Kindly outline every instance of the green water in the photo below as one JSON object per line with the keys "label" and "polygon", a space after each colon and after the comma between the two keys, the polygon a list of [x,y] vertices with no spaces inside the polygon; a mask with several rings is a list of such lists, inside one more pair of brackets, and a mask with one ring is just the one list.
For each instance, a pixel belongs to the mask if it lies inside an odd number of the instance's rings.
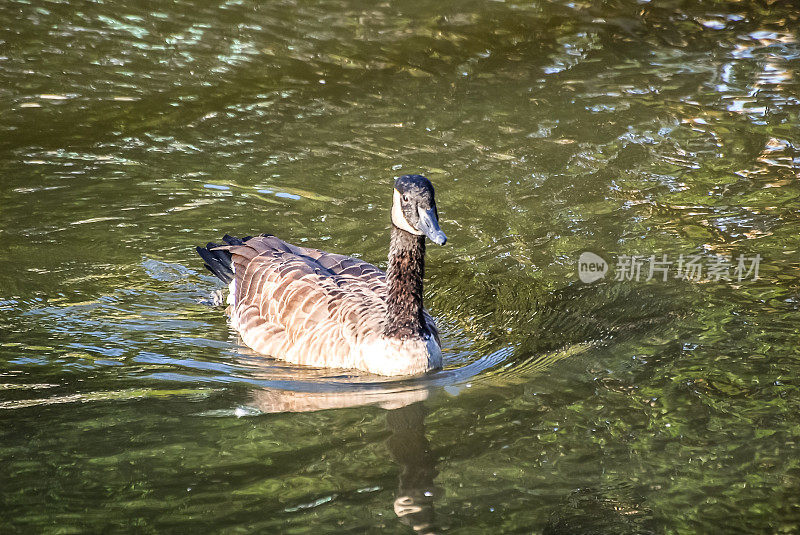
{"label": "green water", "polygon": [[[484,533],[598,534],[793,533],[800,531],[800,283],[800,40],[800,10],[794,2],[655,1],[459,2],[280,1],[86,2],[3,0],[0,14],[0,531],[7,533]],[[442,329],[446,369],[423,378],[379,381],[343,372],[298,369],[246,351],[208,299],[219,283],[204,271],[193,247],[228,234],[271,232],[291,242],[358,256],[385,268],[392,178],[417,171],[434,181],[446,247],[428,247],[426,300]],[[598,254],[610,264],[605,278],[587,285],[579,281],[577,259],[584,250]],[[627,254],[673,261],[666,281],[644,263],[639,279],[618,270]],[[703,265],[703,278],[675,278],[680,254]],[[758,276],[736,277],[738,256],[760,259]],[[719,280],[705,275],[720,256],[732,259]]]}

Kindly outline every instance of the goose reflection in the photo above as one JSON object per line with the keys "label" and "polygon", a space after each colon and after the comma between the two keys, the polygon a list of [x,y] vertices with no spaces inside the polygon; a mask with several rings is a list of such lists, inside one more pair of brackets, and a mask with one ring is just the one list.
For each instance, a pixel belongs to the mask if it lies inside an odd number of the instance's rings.
{"label": "goose reflection", "polygon": [[432,534],[437,532],[434,520],[434,502],[437,492],[434,486],[434,479],[438,474],[425,432],[426,401],[430,391],[429,387],[409,385],[394,381],[371,382],[368,377],[363,379],[348,377],[347,381],[323,380],[324,374],[331,371],[306,369],[298,381],[297,369],[278,368],[267,372],[255,372],[249,376],[260,379],[260,384],[270,384],[252,392],[247,405],[263,413],[305,412],[370,405],[379,406],[387,410],[386,422],[390,435],[386,443],[390,454],[400,468],[398,487],[393,505],[394,512],[401,521],[419,534]]}
{"label": "goose reflection", "polygon": [[401,468],[397,496],[394,502],[394,511],[401,521],[413,528],[418,533],[432,534],[436,532],[434,521],[434,499],[436,495],[434,480],[438,472],[425,435],[424,421],[426,410],[423,402],[419,402],[387,412],[387,425],[392,434],[388,440],[389,451]]}

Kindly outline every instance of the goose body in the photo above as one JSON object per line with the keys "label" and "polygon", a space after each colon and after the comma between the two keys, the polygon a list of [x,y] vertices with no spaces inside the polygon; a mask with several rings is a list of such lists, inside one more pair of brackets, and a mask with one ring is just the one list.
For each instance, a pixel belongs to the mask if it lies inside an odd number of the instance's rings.
{"label": "goose body", "polygon": [[208,269],[229,285],[227,314],[244,343],[255,351],[297,364],[331,368],[356,369],[385,376],[414,375],[442,367],[442,357],[438,331],[433,319],[421,304],[424,270],[425,236],[442,245],[447,239],[439,228],[432,186],[426,178],[419,175],[406,175],[396,180],[393,199],[391,241],[387,274],[371,264],[356,258],[293,245],[268,234],[240,239],[225,235],[223,244],[210,243],[197,249]]}

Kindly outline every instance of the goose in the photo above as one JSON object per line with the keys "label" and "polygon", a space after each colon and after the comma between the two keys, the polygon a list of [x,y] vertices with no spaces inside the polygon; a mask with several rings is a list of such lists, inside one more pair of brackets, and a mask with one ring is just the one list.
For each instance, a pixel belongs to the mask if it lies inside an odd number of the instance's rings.
{"label": "goose", "polygon": [[360,259],[290,244],[268,233],[241,239],[225,235],[222,244],[212,243],[196,248],[207,269],[229,286],[226,313],[245,345],[257,352],[295,364],[326,368],[351,369],[384,376],[418,375],[442,367],[442,353],[438,330],[432,317],[423,305],[425,238],[443,246],[448,238],[440,228],[433,187],[429,179],[421,175],[405,175],[395,179],[391,215],[391,236],[386,274],[375,266]]}

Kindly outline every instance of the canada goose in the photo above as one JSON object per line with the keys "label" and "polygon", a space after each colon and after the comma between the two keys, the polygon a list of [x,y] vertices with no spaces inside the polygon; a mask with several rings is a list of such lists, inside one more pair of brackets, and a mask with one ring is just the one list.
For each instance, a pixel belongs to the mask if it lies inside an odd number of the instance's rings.
{"label": "canada goose", "polygon": [[357,369],[384,376],[413,375],[442,367],[442,357],[438,331],[433,319],[423,307],[423,289],[425,237],[442,246],[447,239],[439,226],[433,186],[425,176],[404,174],[395,181],[391,214],[392,226],[387,273],[359,259],[289,244],[269,234],[239,239],[225,235],[223,244],[210,243],[197,249],[207,268],[230,287],[227,314],[245,344],[258,352],[297,364],[331,368]]}

